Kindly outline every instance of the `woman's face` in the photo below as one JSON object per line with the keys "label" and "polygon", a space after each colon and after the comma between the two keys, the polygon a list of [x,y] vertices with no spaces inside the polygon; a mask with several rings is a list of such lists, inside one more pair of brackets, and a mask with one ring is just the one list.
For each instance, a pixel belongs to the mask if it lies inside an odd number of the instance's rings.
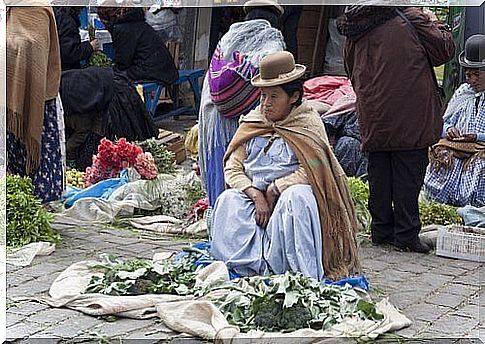
{"label": "woman's face", "polygon": [[465,69],[465,71],[466,81],[471,85],[475,92],[478,92],[485,91],[485,70],[473,69]]}
{"label": "woman's face", "polygon": [[266,119],[275,122],[280,121],[286,118],[289,114],[291,112],[292,106],[298,99],[299,95],[299,92],[295,92],[291,97],[279,86],[273,86],[269,87],[261,87],[261,110]]}

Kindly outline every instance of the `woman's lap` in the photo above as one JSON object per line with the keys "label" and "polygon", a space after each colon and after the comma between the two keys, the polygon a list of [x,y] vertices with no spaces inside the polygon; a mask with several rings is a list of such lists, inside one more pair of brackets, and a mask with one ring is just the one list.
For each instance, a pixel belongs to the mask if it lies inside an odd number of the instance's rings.
{"label": "woman's lap", "polygon": [[213,216],[212,249],[215,258],[225,261],[229,268],[233,268],[242,275],[281,273],[288,271],[299,271],[306,275],[319,279],[323,279],[321,231],[317,205],[310,186],[306,185],[295,185],[284,191],[280,197],[266,229],[256,226],[254,203],[243,193],[236,190],[227,190],[221,194],[216,203]]}

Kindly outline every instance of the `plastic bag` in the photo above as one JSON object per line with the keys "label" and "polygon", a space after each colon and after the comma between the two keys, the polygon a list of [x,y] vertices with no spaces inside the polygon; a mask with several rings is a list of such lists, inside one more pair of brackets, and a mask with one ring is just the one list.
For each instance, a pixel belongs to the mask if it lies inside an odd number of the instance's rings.
{"label": "plastic bag", "polygon": [[485,228],[485,207],[478,208],[470,205],[466,206],[458,209],[457,212],[459,216],[463,218],[465,226]]}

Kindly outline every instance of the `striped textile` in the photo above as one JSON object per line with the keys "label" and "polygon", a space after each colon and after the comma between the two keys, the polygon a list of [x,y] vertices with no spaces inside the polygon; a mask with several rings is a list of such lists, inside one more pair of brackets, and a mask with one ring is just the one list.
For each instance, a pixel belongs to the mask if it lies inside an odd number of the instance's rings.
{"label": "striped textile", "polygon": [[252,86],[250,82],[251,78],[257,70],[252,65],[249,59],[238,51],[234,51],[230,61],[226,61],[219,47],[214,52],[208,72],[210,94],[213,102],[223,117],[233,117],[246,114],[258,105],[260,93],[259,89]]}

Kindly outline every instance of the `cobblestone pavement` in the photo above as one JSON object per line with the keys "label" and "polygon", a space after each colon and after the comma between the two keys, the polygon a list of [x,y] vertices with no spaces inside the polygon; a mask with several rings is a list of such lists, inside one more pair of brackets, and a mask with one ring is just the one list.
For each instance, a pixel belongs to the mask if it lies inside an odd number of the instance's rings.
{"label": "cobblestone pavement", "polygon": [[[99,228],[80,228],[72,225],[56,224],[56,229],[61,233],[63,241],[50,256],[36,257],[31,266],[23,268],[7,266],[7,338],[17,342],[54,343],[74,338],[78,341],[137,343],[152,343],[169,341],[187,343],[196,341],[171,331],[156,320],[119,319],[113,322],[85,315],[69,309],[57,309],[32,301],[19,301],[18,298],[45,296],[53,280],[72,263],[87,259],[97,258],[100,253],[109,253],[124,257],[142,257],[151,258],[155,252],[177,251],[188,242],[168,236],[148,238],[140,233],[121,229]],[[464,340],[479,337],[479,331],[484,339],[483,317],[485,313],[483,302],[484,290],[480,289],[481,265],[477,263],[441,258],[434,255],[425,255],[398,252],[390,248],[374,247],[367,242],[362,242],[361,251],[364,270],[372,286],[372,297],[377,300],[386,297],[414,321],[412,326],[397,332],[398,336],[414,338],[413,342],[423,342],[417,339],[427,339],[434,343],[481,343],[477,340]],[[392,339],[399,342],[400,337]]]}

